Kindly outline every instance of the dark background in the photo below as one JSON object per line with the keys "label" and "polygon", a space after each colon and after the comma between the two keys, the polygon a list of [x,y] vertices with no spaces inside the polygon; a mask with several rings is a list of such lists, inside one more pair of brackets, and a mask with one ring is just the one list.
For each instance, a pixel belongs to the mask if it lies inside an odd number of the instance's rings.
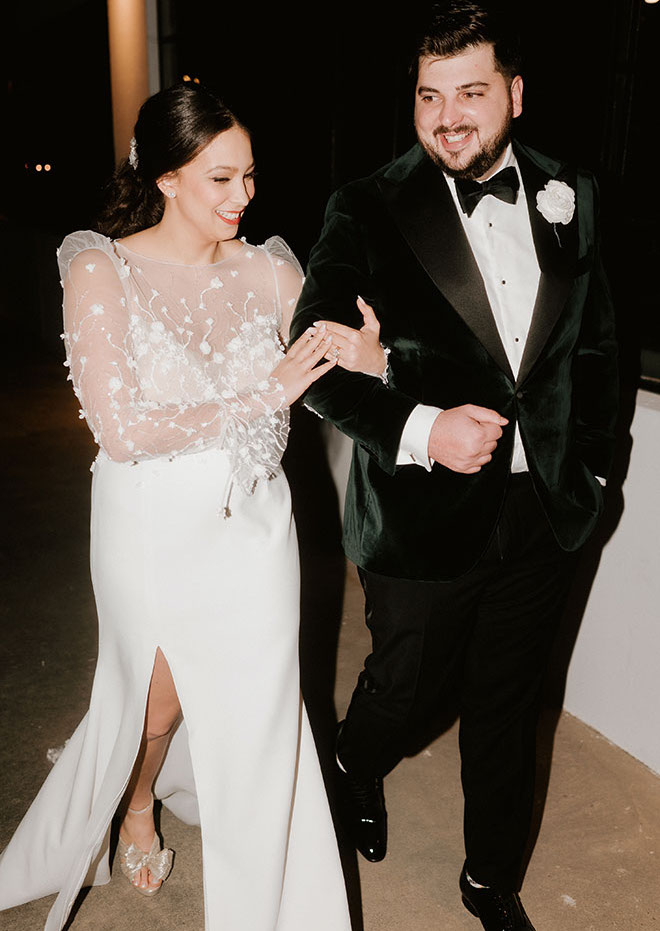
{"label": "dark background", "polygon": [[[338,2],[319,5],[208,3],[197,0],[159,0],[162,87],[188,74],[214,86],[253,132],[259,173],[258,193],[240,233],[257,242],[276,232],[286,238],[303,263],[318,234],[327,197],[341,183],[371,172],[412,144],[412,92],[407,70],[410,41],[417,22],[431,4],[409,0],[387,15],[382,4]],[[641,359],[646,388],[660,383],[660,318],[655,279],[660,253],[656,218],[660,204],[652,159],[657,115],[656,58],[660,35],[660,4],[649,5],[639,0],[557,0],[553,4],[510,1],[507,5],[519,22],[525,54],[524,113],[515,125],[518,138],[551,155],[572,159],[597,172],[603,195],[603,230],[606,261],[617,303],[625,380],[637,385]],[[113,167],[106,10],[104,0],[52,0],[13,6],[5,13],[9,41],[6,63],[0,196],[0,244],[7,264],[0,288],[1,324],[23,350],[59,353],[59,297],[53,251],[67,231],[93,225],[102,186]],[[51,172],[35,172],[35,164],[52,164]]]}
{"label": "dark background", "polygon": [[[0,16],[0,33],[5,40],[0,111],[0,324],[3,340],[1,429],[11,445],[2,459],[5,539],[0,541],[0,582],[5,582],[5,614],[0,619],[10,669],[21,697],[18,719],[12,719],[11,737],[29,732],[34,707],[47,707],[64,737],[85,705],[96,653],[92,595],[88,579],[89,464],[94,454],[91,434],[75,418],[76,404],[61,366],[61,295],[54,253],[66,232],[93,225],[104,181],[114,168],[105,0],[5,0]],[[240,232],[256,243],[277,232],[286,238],[303,263],[319,232],[327,196],[340,184],[373,171],[412,144],[412,91],[407,76],[409,38],[428,3],[404,0],[388,15],[382,3],[271,4],[264,9],[246,0],[159,0],[162,87],[189,74],[215,86],[252,130],[259,171],[257,195]],[[622,406],[621,441],[605,519],[586,557],[560,643],[550,688],[552,707],[561,708],[565,672],[602,546],[617,525],[623,505],[621,489],[631,445],[627,433],[642,366],[645,387],[660,387],[660,318],[657,295],[659,187],[656,182],[657,64],[660,34],[660,3],[648,6],[641,0],[510,0],[525,39],[524,114],[515,124],[518,137],[548,154],[571,159],[595,171],[602,187],[604,253],[616,300],[627,405]],[[345,571],[336,498],[319,433],[319,421],[299,408],[286,455],[302,558],[302,677],[304,694],[327,772],[332,768],[334,667]],[[43,740],[22,740],[23,755],[11,754],[17,781],[44,776]],[[542,738],[541,796],[547,784],[553,728]],[[357,867],[346,866],[354,906]],[[47,162],[52,171],[34,170]]]}

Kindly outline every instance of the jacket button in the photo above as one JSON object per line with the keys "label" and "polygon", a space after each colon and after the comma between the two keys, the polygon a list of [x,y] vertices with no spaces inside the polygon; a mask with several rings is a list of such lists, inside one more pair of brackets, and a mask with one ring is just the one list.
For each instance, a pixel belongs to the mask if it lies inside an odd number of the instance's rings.
{"label": "jacket button", "polygon": [[522,399],[524,396],[524,392],[522,391],[518,391],[516,392],[516,396],[518,399]]}

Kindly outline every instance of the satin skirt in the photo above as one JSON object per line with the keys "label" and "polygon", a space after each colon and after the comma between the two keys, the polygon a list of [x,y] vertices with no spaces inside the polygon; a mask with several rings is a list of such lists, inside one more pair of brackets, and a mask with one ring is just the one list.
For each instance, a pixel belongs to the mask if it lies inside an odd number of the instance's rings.
{"label": "satin skirt", "polygon": [[232,484],[227,456],[219,449],[169,459],[155,459],[133,464],[111,462],[101,454],[95,465],[92,487],[91,569],[99,622],[99,656],[88,710],[0,859],[0,909],[58,892],[44,931],[61,931],[81,886],[108,882],[110,822],[126,788],[140,744],[150,680],[157,647],[161,649],[171,668],[183,714],[155,786],[155,795],[186,823],[201,824],[206,931],[349,931],[350,923],[336,842],[315,748],[299,689],[298,650],[299,590],[298,554],[288,486],[283,474],[259,483],[251,496]]}

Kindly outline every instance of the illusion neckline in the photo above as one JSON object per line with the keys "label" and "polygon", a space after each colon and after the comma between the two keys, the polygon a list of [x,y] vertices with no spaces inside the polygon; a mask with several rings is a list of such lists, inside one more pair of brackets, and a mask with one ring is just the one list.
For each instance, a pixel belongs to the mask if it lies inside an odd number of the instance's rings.
{"label": "illusion neckline", "polygon": [[236,259],[247,249],[249,244],[243,238],[241,248],[237,250],[232,255],[213,263],[199,265],[169,261],[147,256],[132,249],[124,244],[123,240],[113,240],[114,245],[140,259],[162,265],[200,270],[211,269]]}

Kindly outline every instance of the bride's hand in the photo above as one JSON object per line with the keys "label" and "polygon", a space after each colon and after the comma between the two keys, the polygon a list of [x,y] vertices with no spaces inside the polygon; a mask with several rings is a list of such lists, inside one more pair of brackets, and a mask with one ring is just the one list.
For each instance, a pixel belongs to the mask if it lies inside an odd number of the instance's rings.
{"label": "bride's hand", "polygon": [[331,321],[318,321],[317,328],[324,324],[333,344],[325,355],[326,360],[335,358],[339,366],[347,370],[372,375],[380,375],[386,367],[387,357],[379,342],[380,325],[371,306],[359,296],[356,302],[364,321],[363,327],[359,330]]}
{"label": "bride's hand", "polygon": [[286,405],[290,405],[307,390],[311,384],[336,365],[337,359],[332,357],[326,362],[322,361],[332,343],[332,339],[323,326],[311,327],[290,346],[285,356],[272,371],[272,376],[276,378],[284,390]]}

